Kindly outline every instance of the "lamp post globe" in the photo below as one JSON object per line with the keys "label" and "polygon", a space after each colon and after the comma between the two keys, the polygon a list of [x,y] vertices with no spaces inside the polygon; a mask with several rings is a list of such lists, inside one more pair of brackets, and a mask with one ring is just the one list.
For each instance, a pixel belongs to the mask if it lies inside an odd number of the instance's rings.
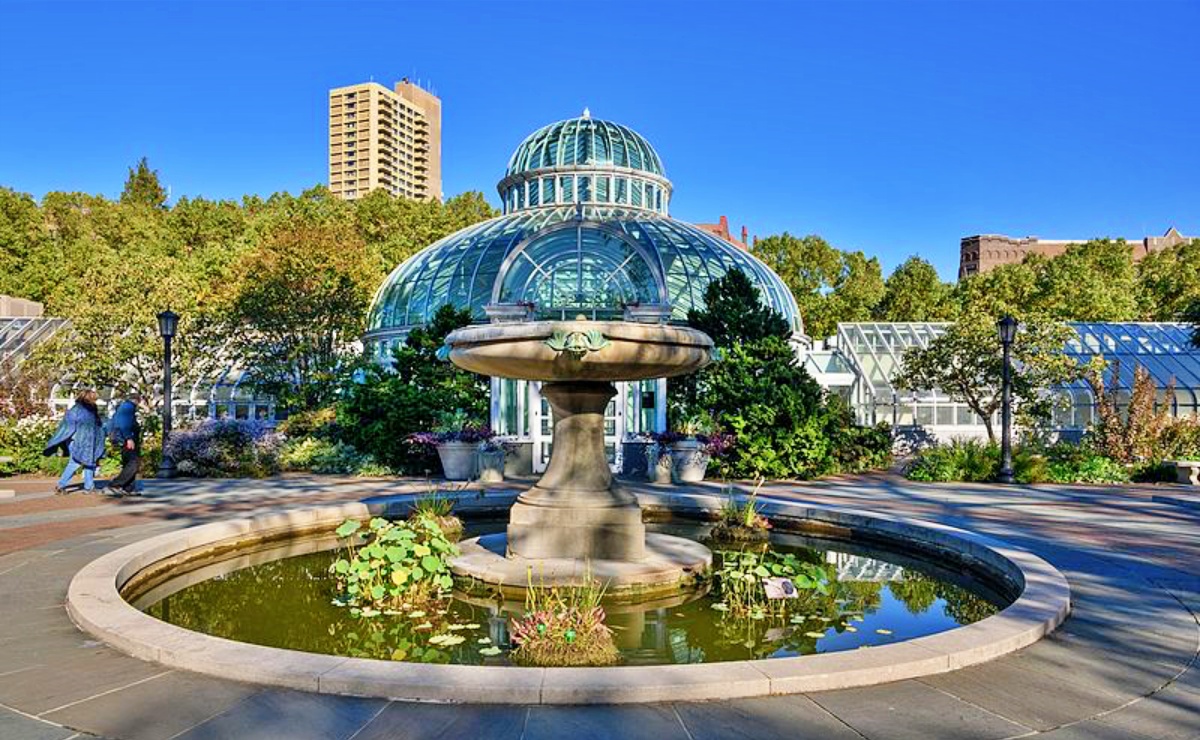
{"label": "lamp post globe", "polygon": [[1009,314],[998,320],[997,326],[1003,354],[1002,381],[1002,412],[1001,464],[997,477],[998,482],[1008,484],[1014,483],[1011,440],[1012,434],[1012,378],[1011,347],[1015,341],[1019,322]]}
{"label": "lamp post globe", "polygon": [[172,356],[171,345],[178,328],[179,315],[168,309],[157,314],[157,318],[159,333],[163,340],[163,393],[162,438],[163,453],[156,477],[165,478],[173,478],[177,472],[175,462],[166,452],[170,432],[172,425]]}

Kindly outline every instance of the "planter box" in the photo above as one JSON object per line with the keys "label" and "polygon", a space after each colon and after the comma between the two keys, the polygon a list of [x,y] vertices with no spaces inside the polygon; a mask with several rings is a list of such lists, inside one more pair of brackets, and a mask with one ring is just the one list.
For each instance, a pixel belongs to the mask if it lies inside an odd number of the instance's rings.
{"label": "planter box", "polygon": [[1176,469],[1177,483],[1194,486],[1200,486],[1200,461],[1174,461],[1173,464]]}
{"label": "planter box", "polygon": [[702,443],[694,439],[686,439],[674,443],[671,447],[671,455],[676,479],[682,483],[696,483],[704,479],[710,458]]}
{"label": "planter box", "polygon": [[435,446],[442,464],[444,476],[447,480],[456,481],[463,481],[470,480],[476,474],[477,460],[477,444],[465,442],[445,442]]}

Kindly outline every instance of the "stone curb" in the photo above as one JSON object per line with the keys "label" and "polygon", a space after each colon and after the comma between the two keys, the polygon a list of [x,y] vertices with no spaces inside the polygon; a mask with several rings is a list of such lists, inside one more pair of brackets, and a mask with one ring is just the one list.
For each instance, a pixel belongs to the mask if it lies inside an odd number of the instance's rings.
{"label": "stone curb", "polygon": [[[768,516],[847,527],[879,539],[901,541],[952,553],[1020,591],[1020,597],[1000,613],[976,623],[934,635],[867,649],[789,658],[703,664],[593,668],[534,668],[414,664],[324,655],[247,644],[193,632],[162,622],[133,608],[120,595],[121,588],[147,566],[195,548],[230,545],[241,539],[298,532],[397,509],[411,494],[387,499],[288,511],[198,526],[153,537],[108,553],[81,569],[71,581],[67,596],[67,612],[80,629],[134,657],[216,677],[331,694],[403,700],[513,704],[626,703],[715,700],[860,687],[940,673],[984,662],[1026,647],[1053,631],[1070,613],[1070,590],[1064,575],[1040,557],[992,538],[940,524],[839,507],[772,500],[764,502]],[[715,495],[655,492],[638,494],[643,507],[702,513],[716,510],[724,498]],[[475,497],[480,509],[498,506],[508,495],[498,495],[485,502]]]}

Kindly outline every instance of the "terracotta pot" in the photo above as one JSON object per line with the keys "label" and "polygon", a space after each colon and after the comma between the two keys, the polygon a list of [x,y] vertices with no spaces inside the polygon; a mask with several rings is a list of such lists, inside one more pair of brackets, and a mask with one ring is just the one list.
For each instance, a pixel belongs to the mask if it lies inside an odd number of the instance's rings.
{"label": "terracotta pot", "polygon": [[704,480],[710,457],[704,448],[703,444],[694,439],[685,439],[671,444],[671,456],[676,479],[682,483],[695,483]]}
{"label": "terracotta pot", "polygon": [[475,444],[467,442],[445,442],[435,446],[441,461],[445,478],[452,481],[463,481],[470,480],[476,472],[477,460],[477,449]]}

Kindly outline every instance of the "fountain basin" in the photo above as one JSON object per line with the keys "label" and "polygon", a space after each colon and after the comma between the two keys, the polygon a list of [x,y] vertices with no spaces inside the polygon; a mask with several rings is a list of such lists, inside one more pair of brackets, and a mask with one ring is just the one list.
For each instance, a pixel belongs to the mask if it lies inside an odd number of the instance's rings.
{"label": "fountain basin", "polygon": [[[1039,557],[995,539],[943,525],[850,509],[764,499],[767,512],[780,529],[818,532],[856,542],[885,542],[921,555],[923,559],[952,565],[1009,587],[1015,600],[998,613],[963,627],[870,649],[760,660],[731,660],[716,664],[633,665],[605,668],[528,668],[488,665],[439,665],[404,663],[312,653],[243,643],[194,632],[159,620],[132,607],[121,594],[197,559],[273,539],[283,542],[320,532],[326,534],[346,517],[402,516],[412,504],[412,497],[392,497],[360,503],[292,511],[195,527],[144,540],[103,556],[77,573],[68,590],[67,612],[80,628],[128,654],[174,667],[227,678],[326,693],[414,700],[505,703],[643,702],[718,699],[848,688],[941,673],[987,661],[1025,647],[1052,631],[1070,612],[1070,591],[1064,576]],[[716,493],[639,493],[647,518],[715,516],[724,498]],[[512,494],[490,493],[480,498],[471,493],[460,500],[460,516],[501,515],[513,502]]]}
{"label": "fountain basin", "polygon": [[[574,320],[501,323],[461,328],[448,335],[449,359],[460,367],[483,375],[542,381],[630,381],[668,377],[694,372],[711,362],[713,343],[703,332],[683,327],[617,321]],[[554,349],[560,344],[567,349]]]}

